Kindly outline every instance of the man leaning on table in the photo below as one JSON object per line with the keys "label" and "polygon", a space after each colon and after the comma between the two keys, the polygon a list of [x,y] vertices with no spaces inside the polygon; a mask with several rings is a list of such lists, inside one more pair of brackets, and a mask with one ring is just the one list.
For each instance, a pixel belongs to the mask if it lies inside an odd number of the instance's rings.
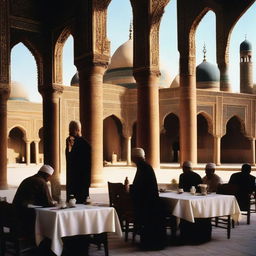
{"label": "man leaning on table", "polygon": [[54,206],[54,202],[50,194],[47,183],[54,171],[52,167],[48,165],[43,165],[36,174],[27,178],[22,181],[17,190],[13,200],[13,204],[17,211],[20,227],[22,231],[28,234],[33,234],[34,228],[34,224],[35,218],[33,209],[28,209],[29,205],[34,205],[46,207]]}
{"label": "man leaning on table", "polygon": [[202,183],[202,180],[199,174],[195,173],[192,168],[192,163],[189,161],[185,161],[182,166],[183,172],[179,177],[179,188],[182,188],[185,192],[189,192],[191,187],[192,186],[196,186],[194,187],[198,190],[197,186]]}

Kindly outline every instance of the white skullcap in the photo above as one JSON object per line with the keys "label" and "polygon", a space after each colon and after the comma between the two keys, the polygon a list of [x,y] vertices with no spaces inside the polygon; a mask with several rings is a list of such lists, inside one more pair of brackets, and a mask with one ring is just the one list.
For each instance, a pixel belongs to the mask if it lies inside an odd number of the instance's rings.
{"label": "white skullcap", "polygon": [[215,169],[216,167],[217,166],[213,163],[207,163],[205,167],[205,169]]}
{"label": "white skullcap", "polygon": [[46,174],[52,175],[54,171],[54,169],[49,165],[44,165],[38,170],[41,172],[48,173]]}
{"label": "white skullcap", "polygon": [[189,161],[184,161],[182,167],[185,167],[192,168],[192,163]]}
{"label": "white skullcap", "polygon": [[133,148],[132,151],[132,156],[135,157],[140,157],[144,158],[145,157],[145,153],[143,149],[141,148]]}

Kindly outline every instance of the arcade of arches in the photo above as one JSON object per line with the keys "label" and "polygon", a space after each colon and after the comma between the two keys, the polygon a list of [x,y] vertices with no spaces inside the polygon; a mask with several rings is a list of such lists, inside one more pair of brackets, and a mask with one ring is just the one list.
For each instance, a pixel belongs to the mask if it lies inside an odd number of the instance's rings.
{"label": "arcade of arches", "polygon": [[[219,165],[223,162],[249,162],[255,165],[255,122],[256,98],[252,91],[245,93],[232,93],[228,76],[228,48],[231,31],[236,22],[255,1],[234,0],[233,9],[229,8],[228,1],[210,0],[205,1],[191,0],[177,0],[178,50],[180,54],[179,87],[161,89],[157,86],[159,73],[159,27],[165,7],[171,0],[145,0],[141,1],[131,0],[134,27],[133,38],[134,53],[133,58],[133,73],[136,83],[136,88],[128,88],[115,84],[103,83],[103,77],[110,60],[110,48],[106,33],[107,9],[111,0],[73,1],[70,7],[70,1],[64,0],[51,1],[47,0],[30,1],[26,0],[0,0],[1,17],[0,22],[0,119],[0,188],[7,187],[7,155],[9,163],[17,161],[38,163],[42,162],[52,165],[55,170],[52,184],[53,194],[57,199],[60,190],[59,173],[65,170],[65,159],[64,155],[65,139],[68,134],[68,124],[70,120],[80,119],[82,124],[82,135],[92,144],[92,186],[102,186],[103,160],[110,161],[113,152],[117,154],[117,160],[130,162],[130,148],[135,145],[145,149],[148,162],[155,168],[159,168],[160,161],[166,162],[190,160],[194,163],[212,161]],[[31,118],[28,111],[33,109],[33,103],[8,100],[11,86],[9,70],[11,48],[20,42],[24,44],[35,57],[38,71],[38,89],[43,99],[42,105],[38,105]],[[195,30],[201,19],[210,9],[216,13],[216,35],[217,62],[220,75],[219,88],[215,89],[197,89],[196,82],[195,49]],[[79,76],[79,87],[62,85],[62,50],[64,42],[71,33],[74,38],[74,60]],[[235,135],[237,140],[231,140]]]}

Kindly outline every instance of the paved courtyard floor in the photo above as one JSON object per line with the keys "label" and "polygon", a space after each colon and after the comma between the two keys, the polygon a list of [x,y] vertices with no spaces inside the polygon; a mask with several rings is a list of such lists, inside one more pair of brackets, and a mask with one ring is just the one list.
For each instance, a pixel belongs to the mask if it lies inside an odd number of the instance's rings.
{"label": "paved courtyard floor", "polygon": [[[165,248],[164,250],[155,252],[145,252],[139,251],[135,245],[131,241],[125,242],[123,238],[119,238],[114,234],[109,234],[109,251],[111,256],[142,256],[146,255],[157,256],[168,256],[166,255],[180,256],[256,256],[256,213],[251,214],[251,224],[247,226],[245,215],[241,220],[239,225],[232,229],[231,234],[231,238],[227,240],[226,230],[218,228],[213,228],[212,237],[211,241],[201,245],[189,245],[177,246],[171,245]],[[123,182],[126,176],[132,181],[136,171],[135,167],[120,165],[116,165],[103,168],[103,188],[91,188],[90,191],[91,198],[93,202],[103,202],[108,203],[107,181],[116,182]],[[15,165],[8,168],[8,176],[9,190],[0,190],[0,196],[7,196],[9,202],[11,202],[18,185],[24,178],[36,173],[40,166],[33,165],[29,166],[22,165],[22,166]],[[158,183],[169,183],[173,179],[178,180],[181,170],[177,164],[171,165],[162,165],[161,169],[155,171],[157,177]],[[223,165],[215,172],[222,177],[223,181],[228,181],[231,174],[236,171],[239,171],[241,165]],[[91,245],[90,250],[90,256],[103,256],[104,252],[103,249],[99,250],[95,247]],[[204,176],[203,165],[198,165],[195,170],[202,176]],[[61,173],[61,183],[65,185],[65,173]],[[255,168],[251,174],[256,176]],[[65,191],[62,191],[62,196],[65,197]]]}

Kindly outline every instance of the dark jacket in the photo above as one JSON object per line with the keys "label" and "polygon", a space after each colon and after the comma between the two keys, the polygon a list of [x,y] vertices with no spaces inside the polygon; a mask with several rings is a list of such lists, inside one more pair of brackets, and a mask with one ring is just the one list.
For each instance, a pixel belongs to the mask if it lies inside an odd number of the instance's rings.
{"label": "dark jacket", "polygon": [[[89,194],[89,189],[91,182],[91,147],[89,143],[82,137],[74,137],[74,143],[70,152],[67,144],[66,149],[66,161],[67,165],[66,176],[66,182],[67,198],[71,194],[73,194],[77,200],[78,203],[85,203],[86,198]],[[68,143],[70,137],[68,137],[67,140]]]}
{"label": "dark jacket", "polygon": [[251,194],[254,190],[255,192],[255,177],[245,172],[238,172],[232,174],[229,181],[229,184],[232,184],[237,185],[238,189],[236,195],[237,200],[241,210],[247,210],[249,206],[249,194]]}
{"label": "dark jacket", "polygon": [[36,174],[30,177],[29,177],[22,181],[17,190],[13,200],[13,204],[17,207],[27,207],[28,204],[40,205],[45,207],[52,206],[52,198],[49,192],[48,186],[44,178],[39,175],[40,174]]}
{"label": "dark jacket", "polygon": [[180,174],[179,181],[179,188],[184,188],[182,189],[186,192],[189,192],[191,187],[191,186],[195,186],[198,192],[198,187],[197,189],[198,184],[202,184],[202,180],[199,174],[196,173],[192,171],[188,171],[190,172]]}

